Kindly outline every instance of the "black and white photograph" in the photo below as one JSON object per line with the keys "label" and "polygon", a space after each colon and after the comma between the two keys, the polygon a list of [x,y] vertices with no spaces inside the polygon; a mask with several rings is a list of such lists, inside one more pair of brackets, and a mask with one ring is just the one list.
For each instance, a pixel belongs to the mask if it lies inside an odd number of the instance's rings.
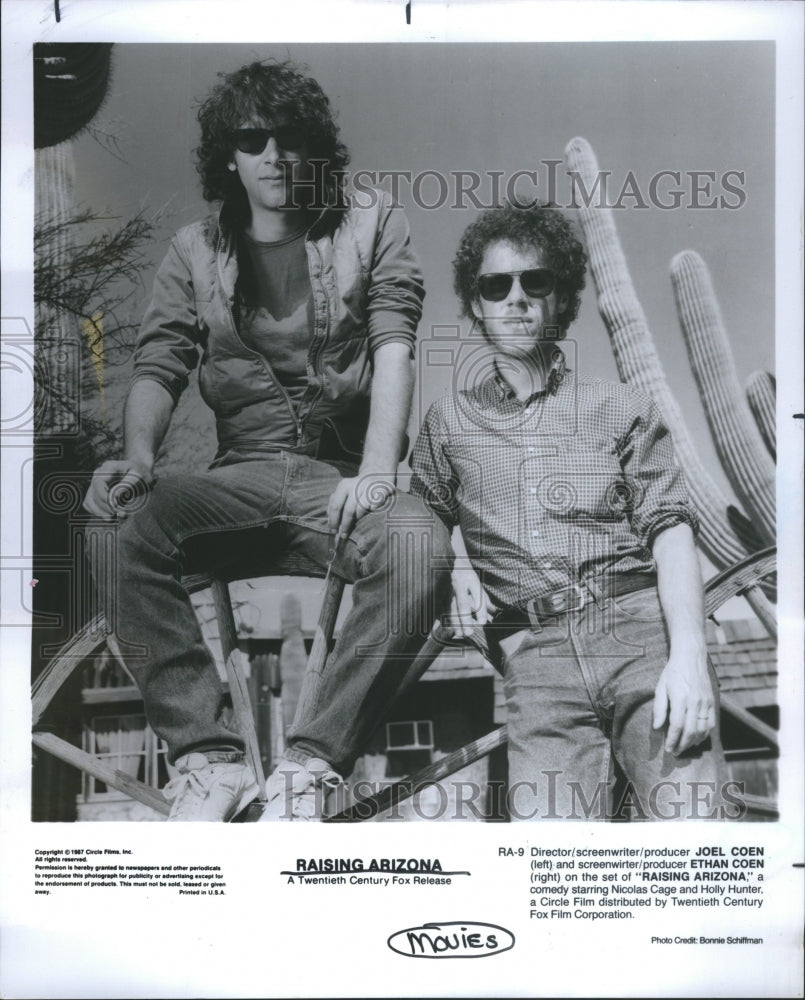
{"label": "black and white photograph", "polygon": [[2,409],[3,515],[3,996],[801,996],[803,755],[802,550],[802,9],[793,3],[301,4],[296,12],[248,3],[4,4]]}

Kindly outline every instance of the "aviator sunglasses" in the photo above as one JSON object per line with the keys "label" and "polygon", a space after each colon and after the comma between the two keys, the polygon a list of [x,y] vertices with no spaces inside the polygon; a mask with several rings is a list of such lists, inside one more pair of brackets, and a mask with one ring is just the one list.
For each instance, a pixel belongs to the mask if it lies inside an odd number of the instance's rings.
{"label": "aviator sunglasses", "polygon": [[551,294],[555,287],[555,276],[552,270],[542,268],[537,268],[518,271],[489,273],[478,276],[478,288],[482,299],[493,302],[500,302],[507,297],[513,285],[514,277],[519,277],[521,287],[525,294],[533,298],[544,298]]}
{"label": "aviator sunglasses", "polygon": [[255,155],[262,153],[265,149],[270,138],[274,137],[278,147],[286,151],[294,152],[298,150],[305,144],[307,137],[303,129],[296,125],[287,124],[277,126],[271,129],[265,128],[242,128],[234,131],[233,137],[236,148],[244,154]]}

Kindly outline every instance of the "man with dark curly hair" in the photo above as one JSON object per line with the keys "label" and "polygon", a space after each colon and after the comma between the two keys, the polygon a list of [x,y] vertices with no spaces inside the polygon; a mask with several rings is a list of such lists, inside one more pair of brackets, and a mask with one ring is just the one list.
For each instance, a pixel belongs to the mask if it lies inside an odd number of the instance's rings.
{"label": "man with dark curly hair", "polygon": [[702,584],[694,543],[697,522],[667,431],[653,402],[633,387],[572,372],[559,345],[578,312],[587,258],[567,219],[552,206],[506,207],[486,211],[464,232],[454,264],[455,287],[465,314],[478,324],[491,351],[491,373],[478,384],[441,399],[430,408],[412,455],[412,492],[423,497],[450,529],[458,525],[465,552],[453,568],[454,618],[462,635],[484,626],[491,649],[502,665],[508,710],[509,812],[514,819],[726,818],[715,677],[706,655]]}
{"label": "man with dark curly hair", "polygon": [[[335,551],[336,570],[353,583],[353,604],[317,694],[288,735],[286,756],[268,782],[266,819],[320,819],[322,790],[350,772],[360,748],[382,716],[443,603],[449,601],[449,535],[418,499],[395,491],[395,474],[405,439],[413,382],[413,347],[424,291],[405,216],[383,191],[358,207],[343,193],[343,170],[349,160],[327,99],[317,82],[289,63],[263,62],[223,76],[200,107],[201,142],[196,154],[205,199],[219,203],[215,213],[177,233],[155,279],[153,296],[140,330],[125,413],[124,459],[104,463],[94,477],[84,505],[98,517],[118,519],[118,585],[96,573],[104,607],[115,605],[120,638],[148,652],[127,662],[140,687],[150,725],[165,740],[178,773],[166,791],[173,799],[170,820],[228,821],[259,793],[239,734],[224,722],[222,686],[181,580],[184,571],[249,557],[292,553],[324,571]],[[176,402],[200,356],[200,392],[217,417],[218,452],[210,469],[193,476],[153,476],[154,463]],[[408,545],[395,545],[392,519],[412,536]],[[398,596],[403,606],[389,609],[388,594]],[[145,502],[125,503],[138,489]]]}

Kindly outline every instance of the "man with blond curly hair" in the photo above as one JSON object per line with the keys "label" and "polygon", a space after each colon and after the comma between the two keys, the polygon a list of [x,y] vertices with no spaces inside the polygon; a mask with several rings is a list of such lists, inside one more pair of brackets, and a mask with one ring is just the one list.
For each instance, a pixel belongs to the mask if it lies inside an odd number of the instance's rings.
{"label": "man with blond curly hair", "polygon": [[[543,204],[525,208],[509,205],[483,213],[464,233],[454,263],[455,286],[465,315],[478,324],[492,353],[487,378],[432,405],[412,455],[412,491],[424,498],[449,528],[459,527],[467,558],[458,559],[453,573],[454,613],[463,634],[482,626],[503,668],[508,711],[509,813],[515,819],[606,819],[629,814],[637,819],[729,818],[723,797],[723,756],[718,738],[716,681],[706,653],[702,585],[694,542],[697,520],[665,426],[654,403],[635,388],[572,372],[560,345],[578,312],[587,259],[565,216]],[[613,802],[615,763],[627,781]]]}

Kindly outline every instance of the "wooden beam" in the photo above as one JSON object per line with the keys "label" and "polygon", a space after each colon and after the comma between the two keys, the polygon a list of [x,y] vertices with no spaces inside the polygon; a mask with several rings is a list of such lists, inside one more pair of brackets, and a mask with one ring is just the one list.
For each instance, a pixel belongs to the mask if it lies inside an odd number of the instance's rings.
{"label": "wooden beam", "polygon": [[81,692],[82,702],[87,705],[113,703],[131,701],[142,701],[142,695],[139,688],[135,685],[95,688],[83,688]]}
{"label": "wooden beam", "polygon": [[231,654],[238,647],[237,633],[228,586],[224,580],[215,577],[211,584],[211,590],[219,632],[219,637],[222,648],[224,662],[228,661]]}
{"label": "wooden beam", "polygon": [[345,580],[331,572],[328,577],[323,600],[311,650],[309,655],[295,714],[295,723],[304,718],[306,712],[315,705],[330,648],[335,625],[345,586]]}
{"label": "wooden beam", "polygon": [[507,741],[507,731],[504,725],[439,760],[411,776],[405,777],[374,795],[360,800],[350,807],[335,815],[322,817],[324,822],[351,822],[370,819],[400,802],[404,801],[423,789],[443,779],[485,756],[496,749],[505,745]]}
{"label": "wooden beam", "polygon": [[744,708],[730,695],[722,693],[720,697],[721,709],[745,725],[758,735],[775,750],[779,749],[779,737],[777,731]]}
{"label": "wooden beam", "polygon": [[757,616],[765,628],[768,634],[776,640],[777,638],[777,625],[774,607],[768,600],[759,586],[751,586],[743,594],[745,599]]}
{"label": "wooden beam", "polygon": [[244,739],[246,756],[260,789],[260,797],[264,799],[265,780],[251,703],[249,697],[245,674],[241,661],[241,652],[236,649],[231,652],[226,661],[226,669],[236,726]]}
{"label": "wooden beam", "polygon": [[770,548],[754,553],[707,581],[705,585],[705,612],[707,616],[714,614],[729,598],[741,594],[756,586],[761,580],[775,571],[776,565],[776,548]]}
{"label": "wooden beam", "polygon": [[170,811],[171,805],[159,791],[116,769],[54,734],[44,732],[32,734],[33,744],[61,760],[87,773],[111,787],[167,816]]}
{"label": "wooden beam", "polygon": [[779,819],[779,809],[775,800],[768,798],[744,793],[741,797],[747,808],[747,813],[750,814],[764,816],[774,819]]}
{"label": "wooden beam", "polygon": [[53,698],[72,673],[80,666],[86,658],[100,650],[107,641],[106,628],[103,616],[99,615],[82,628],[76,635],[63,646],[60,654],[52,659],[32,684],[32,704],[33,724],[36,725]]}

